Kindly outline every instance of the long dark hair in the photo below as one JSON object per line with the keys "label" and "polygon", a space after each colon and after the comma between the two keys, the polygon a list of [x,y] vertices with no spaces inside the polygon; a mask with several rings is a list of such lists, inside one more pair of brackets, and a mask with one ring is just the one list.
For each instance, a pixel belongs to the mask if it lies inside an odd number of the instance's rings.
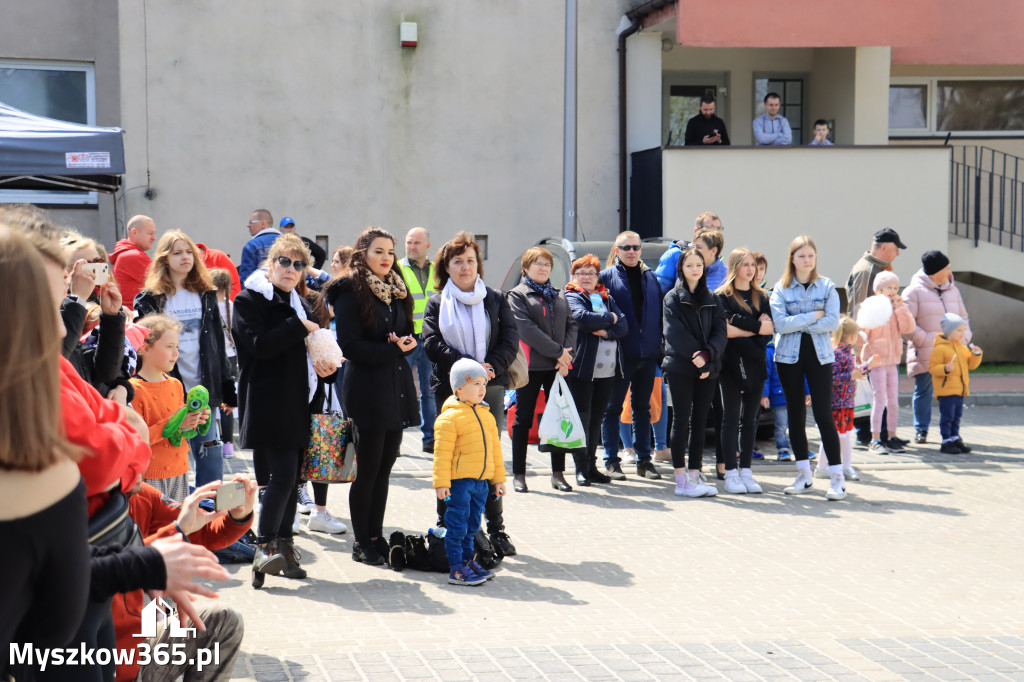
{"label": "long dark hair", "polygon": [[[396,241],[393,235],[382,227],[372,226],[365,229],[356,240],[350,262],[350,272],[342,277],[351,281],[354,294],[358,302],[361,322],[366,326],[373,326],[376,322],[376,302],[379,300],[370,288],[367,279],[370,270],[365,258],[369,247],[375,239],[382,238],[390,240],[394,246]],[[413,304],[411,295],[407,295],[402,301],[405,310],[406,326],[405,330],[395,330],[401,335],[411,334],[413,327]],[[400,282],[403,278],[397,258],[392,262],[390,271]]]}
{"label": "long dark hair", "polygon": [[695,248],[691,247],[682,250],[677,265],[677,278],[679,286],[689,291],[686,279],[683,274],[683,268],[686,258],[691,255],[694,255],[700,259],[703,266],[702,274],[693,292],[693,296],[699,296],[709,295],[707,283],[707,268],[704,264],[703,257]]}

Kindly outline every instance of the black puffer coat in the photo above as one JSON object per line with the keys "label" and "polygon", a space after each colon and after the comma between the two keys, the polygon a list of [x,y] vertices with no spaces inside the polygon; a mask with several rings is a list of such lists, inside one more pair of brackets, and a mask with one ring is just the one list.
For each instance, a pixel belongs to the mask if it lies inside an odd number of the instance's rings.
{"label": "black puffer coat", "polygon": [[412,318],[407,315],[404,299],[394,299],[389,306],[378,299],[374,300],[376,319],[373,325],[364,325],[359,312],[359,304],[350,276],[331,282],[327,291],[327,299],[334,310],[338,342],[346,359],[342,390],[342,399],[348,417],[352,418],[358,430],[371,431],[390,431],[399,430],[420,424],[418,397],[405,354],[396,343],[388,342],[388,335],[392,332],[399,336],[413,334]]}
{"label": "black puffer coat", "polygon": [[721,307],[727,322],[740,329],[754,333],[753,337],[736,337],[728,339],[723,355],[722,374],[729,374],[743,390],[762,390],[764,381],[767,377],[767,367],[766,346],[772,336],[758,334],[761,324],[758,319],[763,313],[772,316],[768,294],[761,294],[760,306],[750,312],[744,311],[740,304],[733,296],[715,295]]}
{"label": "black puffer coat", "polygon": [[[665,355],[662,365],[663,371],[678,373],[695,378],[705,371],[710,372],[710,379],[716,378],[721,368],[722,358],[727,341],[726,321],[722,309],[712,294],[705,289],[692,294],[681,282],[664,296],[664,323]],[[693,353],[706,350],[711,357],[703,369],[697,369],[692,360]]]}

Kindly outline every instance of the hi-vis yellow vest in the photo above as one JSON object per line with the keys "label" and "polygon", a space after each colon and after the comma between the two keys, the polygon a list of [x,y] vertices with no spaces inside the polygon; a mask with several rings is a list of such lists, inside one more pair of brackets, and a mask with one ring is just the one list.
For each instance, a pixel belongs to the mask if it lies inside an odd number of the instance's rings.
{"label": "hi-vis yellow vest", "polygon": [[421,335],[426,304],[430,295],[436,292],[434,285],[434,264],[428,261],[429,268],[428,285],[426,291],[422,290],[418,279],[410,264],[409,258],[400,259],[399,263],[406,286],[413,298],[413,314],[414,334]]}

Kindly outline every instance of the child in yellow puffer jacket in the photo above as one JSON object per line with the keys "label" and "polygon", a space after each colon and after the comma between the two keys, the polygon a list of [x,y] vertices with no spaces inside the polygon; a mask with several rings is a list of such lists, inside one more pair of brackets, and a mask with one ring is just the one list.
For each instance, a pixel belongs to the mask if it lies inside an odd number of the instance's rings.
{"label": "child in yellow puffer jacket", "polygon": [[966,327],[965,321],[957,314],[947,313],[942,318],[940,324],[942,331],[936,338],[930,361],[930,368],[935,392],[940,408],[940,430],[942,437],[941,453],[960,454],[972,451],[963,442],[959,434],[959,427],[962,414],[964,397],[969,395],[969,372],[980,366],[982,359],[982,349],[972,344],[968,347],[963,343]]}
{"label": "child in yellow puffer jacket", "polygon": [[474,535],[480,528],[490,483],[494,483],[497,496],[504,496],[506,475],[497,425],[486,404],[482,403],[489,377],[483,366],[468,357],[454,363],[450,373],[450,381],[454,394],[446,400],[434,425],[433,485],[438,499],[447,502],[444,518],[446,530],[445,547],[450,569],[449,583],[456,585],[478,585],[494,577],[493,573],[484,569],[474,559]]}

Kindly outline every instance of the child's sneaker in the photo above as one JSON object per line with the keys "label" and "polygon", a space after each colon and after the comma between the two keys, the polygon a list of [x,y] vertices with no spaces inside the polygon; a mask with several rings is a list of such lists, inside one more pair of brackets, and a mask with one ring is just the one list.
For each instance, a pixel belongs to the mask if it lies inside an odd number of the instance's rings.
{"label": "child's sneaker", "polygon": [[868,447],[868,453],[873,454],[886,455],[890,453],[890,451],[888,447],[878,439],[872,439]]}
{"label": "child's sneaker", "polygon": [[813,478],[808,470],[800,469],[797,478],[791,486],[785,488],[783,492],[786,494],[794,494],[792,495],[802,494],[809,491],[813,486]]}
{"label": "child's sneaker", "polygon": [[830,487],[826,494],[826,498],[829,500],[843,500],[847,495],[845,488],[845,482],[843,474],[834,474],[831,476]]}
{"label": "child's sneaker", "polygon": [[787,462],[788,461],[793,461],[794,459],[793,455],[787,449],[783,449],[778,451],[777,461]]}
{"label": "child's sneaker", "polygon": [[222,457],[225,459],[230,459],[234,457],[234,444],[229,441],[222,444]]}
{"label": "child's sneaker", "polygon": [[717,495],[717,488],[701,481],[699,475],[692,477],[687,473],[676,474],[676,480],[675,495],[679,496],[697,498],[695,497],[713,496]]}
{"label": "child's sneaker", "polygon": [[852,467],[852,466],[844,469],[844,477],[849,480],[858,481],[861,479],[857,471]]}
{"label": "child's sneaker", "polygon": [[463,564],[456,566],[450,566],[450,571],[448,583],[453,585],[472,586],[476,586],[484,583],[486,579],[478,576]]}
{"label": "child's sneaker", "polygon": [[755,460],[763,460],[765,459],[764,454],[756,450],[754,450],[752,454],[752,459]]}
{"label": "child's sneaker", "polygon": [[466,562],[466,568],[471,570],[476,576],[484,578],[484,580],[490,580],[495,577],[495,573],[483,568],[478,562],[474,561]]}

